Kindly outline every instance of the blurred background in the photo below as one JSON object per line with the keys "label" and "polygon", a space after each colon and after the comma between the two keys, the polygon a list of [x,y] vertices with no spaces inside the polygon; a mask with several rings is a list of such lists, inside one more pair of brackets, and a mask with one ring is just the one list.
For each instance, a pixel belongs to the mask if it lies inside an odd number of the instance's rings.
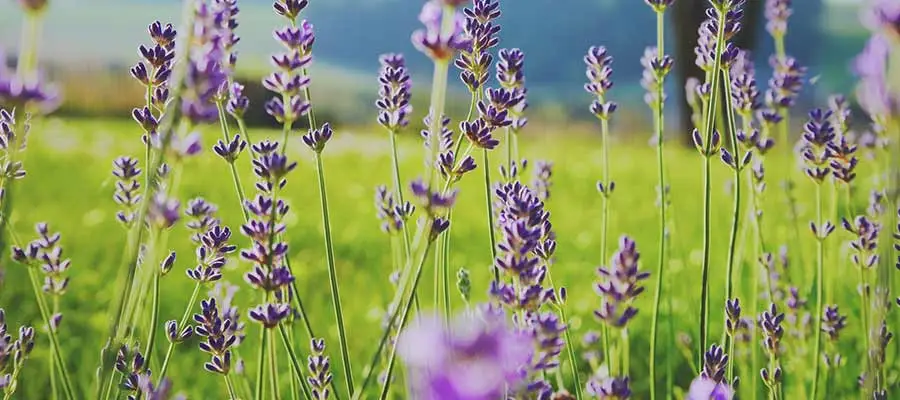
{"label": "blurred background", "polygon": [[[646,45],[654,44],[654,16],[640,0],[518,0],[503,8],[501,47],[521,47],[527,54],[525,70],[532,108],[529,117],[533,124],[554,129],[530,129],[534,131],[569,132],[577,129],[579,122],[593,118],[587,111],[589,97],[582,89],[584,78],[583,54],[590,45],[607,45],[615,59],[613,99],[623,105],[615,123],[632,127],[618,131],[641,132],[651,118],[642,103],[640,58]],[[128,117],[133,106],[141,102],[141,87],[128,76],[128,68],[138,60],[137,46],[148,41],[145,26],[154,20],[178,24],[179,0],[51,0],[40,51],[44,69],[61,87],[65,100],[58,113],[68,116],[101,117]],[[420,25],[417,19],[422,0],[312,0],[305,17],[315,25],[317,37],[314,53],[316,60],[312,75],[317,111],[324,119],[339,124],[361,125],[372,123],[379,53],[401,52],[408,56],[417,90],[413,101],[420,116],[427,107],[430,61],[412,48],[409,37]],[[787,41],[788,52],[808,67],[812,85],[806,87],[798,112],[834,93],[853,93],[854,78],[848,65],[868,36],[858,19],[860,0],[796,0]],[[241,0],[239,80],[247,84],[252,103],[261,105],[267,95],[258,82],[268,69],[268,56],[277,46],[270,31],[280,24],[268,0]],[[682,77],[691,71],[696,32],[706,0],[679,0],[670,16],[667,51],[682,62],[675,72]],[[763,0],[749,0],[744,34],[737,42],[754,51],[762,88],[769,72],[767,62],[772,46],[762,14]],[[0,49],[6,50],[8,64],[16,52],[22,17],[13,0],[0,7]],[[678,79],[670,79],[670,124],[687,123],[673,102],[684,98]],[[272,123],[261,107],[251,107],[250,123],[257,126]],[[462,85],[455,81],[456,111],[469,104]]]}

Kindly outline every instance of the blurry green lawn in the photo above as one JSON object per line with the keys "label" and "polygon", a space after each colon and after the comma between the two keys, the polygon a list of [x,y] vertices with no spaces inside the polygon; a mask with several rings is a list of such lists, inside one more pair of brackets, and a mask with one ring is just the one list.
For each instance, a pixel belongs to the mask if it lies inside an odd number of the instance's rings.
{"label": "blurry green lawn", "polygon": [[[53,119],[37,122],[29,143],[26,166],[29,174],[17,191],[14,225],[24,239],[32,237],[34,222],[45,221],[62,233],[65,252],[72,260],[70,289],[61,305],[66,317],[61,330],[61,340],[79,388],[85,395],[92,389],[94,374],[107,324],[105,313],[117,287],[114,283],[124,240],[123,230],[115,220],[111,163],[117,155],[141,156],[142,149],[132,121],[77,120],[69,122]],[[391,182],[387,136],[339,130],[325,154],[338,271],[357,381],[380,335],[382,310],[393,294],[388,278],[391,268],[389,241],[380,231],[373,204],[374,185]],[[600,198],[594,186],[601,173],[599,138],[558,134],[521,137],[522,154],[531,160],[544,159],[555,163],[550,208],[559,244],[553,282],[568,288],[574,338],[600,326],[590,314],[598,303],[591,284],[600,261]],[[328,291],[318,194],[310,151],[294,136],[288,154],[301,163],[289,178],[286,194],[292,209],[287,221],[290,252],[302,295],[317,333],[327,335],[333,365],[338,363],[336,331]],[[672,145],[667,156],[674,216],[670,269],[663,287],[674,299],[676,329],[696,336],[702,232],[702,198],[701,157],[692,150]],[[643,145],[614,144],[612,167],[616,188],[612,202],[610,255],[620,234],[634,235],[641,250],[644,269],[654,271],[657,257],[658,208],[655,204],[656,170],[654,149]],[[490,261],[481,173],[472,173],[462,182],[460,200],[453,214],[451,272],[463,266],[471,271],[476,302],[485,299]],[[219,205],[222,222],[237,232],[241,218],[226,164],[209,150],[186,163],[181,190],[182,202],[199,195]],[[712,283],[714,333],[720,331],[725,259],[731,215],[731,203],[725,183],[730,174],[714,159]],[[175,270],[163,280],[160,321],[180,318],[193,285],[182,271],[193,266],[193,253],[186,229],[180,224],[170,236],[170,247],[179,252]],[[170,374],[177,388],[193,398],[222,398],[221,379],[201,370],[205,357],[193,343],[178,346]],[[0,306],[6,308],[10,324],[39,324],[39,316],[22,267],[4,260],[5,277],[0,285]],[[639,393],[646,390],[646,360],[653,278],[640,302],[641,311],[631,329],[632,379]],[[46,398],[46,336],[42,336],[20,388],[19,398]],[[403,178],[409,181],[422,171],[421,144],[411,132],[401,148]],[[233,259],[227,267],[226,279],[241,286],[239,306],[250,305],[249,290],[240,277],[248,266]],[[771,183],[767,219],[784,221],[787,217],[777,183]],[[663,342],[661,352],[672,355],[682,378],[692,373],[676,348]],[[419,290],[423,305],[431,305],[432,277],[428,269]],[[783,229],[766,233],[770,246],[784,243],[792,232]],[[248,191],[252,177],[246,153],[238,163]],[[254,346],[257,327],[248,322],[248,346]],[[203,144],[208,150],[219,136],[211,129]],[[663,315],[663,335],[667,335],[668,310]],[[768,167],[780,175],[788,164]],[[811,209],[807,206],[799,220],[808,221]],[[464,307],[459,296],[452,297],[457,310]],[[237,243],[242,247],[248,242],[236,232]],[[799,193],[807,191],[807,181],[800,181]],[[738,285],[739,294],[749,293],[747,287]],[[843,297],[854,290],[848,284]],[[645,143],[643,136],[630,142]]]}

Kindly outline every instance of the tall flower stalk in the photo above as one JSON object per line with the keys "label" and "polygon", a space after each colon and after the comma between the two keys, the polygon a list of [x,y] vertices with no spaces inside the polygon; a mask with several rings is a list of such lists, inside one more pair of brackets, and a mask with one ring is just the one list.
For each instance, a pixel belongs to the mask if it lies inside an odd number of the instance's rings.
{"label": "tall flower stalk", "polygon": [[[667,230],[667,214],[668,208],[664,150],[665,130],[664,110],[665,100],[665,79],[672,67],[674,61],[665,54],[665,10],[673,4],[675,0],[648,0],[647,4],[655,11],[657,22],[657,41],[655,51],[652,47],[645,50],[645,55],[641,61],[644,67],[644,73],[642,84],[648,92],[645,99],[653,112],[657,153],[657,164],[658,190],[660,205],[658,256],[654,294],[651,329],[649,370],[650,392],[650,400],[656,400],[657,364],[656,352],[659,333],[659,320],[663,278],[665,272],[668,231]],[[667,392],[672,388],[666,387]]]}
{"label": "tall flower stalk", "polygon": [[[831,150],[828,146],[834,139],[835,135],[834,128],[831,123],[831,112],[815,109],[809,113],[809,120],[805,126],[803,136],[804,146],[801,151],[801,155],[806,165],[805,172],[812,180],[816,188],[816,220],[810,225],[816,240],[817,249],[815,282],[816,292],[816,309],[813,315],[818,316],[823,315],[824,309],[824,287],[825,279],[824,256],[825,250],[824,243],[826,239],[835,228],[832,223],[824,220],[823,211],[822,187],[825,179],[831,174],[830,158]],[[810,392],[813,398],[817,398],[821,368],[820,355],[822,343],[822,329],[816,329],[814,342],[813,361],[815,365],[813,383]]]}
{"label": "tall flower stalk", "polygon": [[[613,71],[611,65],[613,60],[605,47],[594,47],[589,48],[584,60],[587,67],[586,72],[589,81],[585,85],[585,90],[596,97],[589,109],[601,121],[601,137],[603,150],[602,157],[603,179],[597,183],[597,187],[601,197],[601,217],[600,256],[601,260],[606,260],[608,235],[609,206],[610,198],[616,185],[611,179],[609,152],[610,144],[608,134],[609,129],[608,120],[617,108],[617,104],[606,100],[607,91],[613,86],[611,75]],[[603,353],[609,364],[610,356],[610,329],[604,324],[603,347]]]}
{"label": "tall flower stalk", "polygon": [[701,301],[699,324],[699,339],[698,364],[702,364],[703,353],[705,352],[709,328],[709,272],[711,237],[710,224],[711,198],[711,158],[718,151],[720,138],[718,132],[714,130],[716,115],[716,107],[720,102],[720,79],[726,42],[740,26],[736,21],[743,15],[738,6],[743,4],[743,0],[728,0],[720,1],[711,0],[712,7],[707,10],[707,20],[699,27],[700,37],[696,51],[698,65],[706,72],[707,78],[704,84],[709,86],[710,100],[705,106],[703,131],[695,129],[693,135],[695,144],[704,156],[703,177],[704,182],[703,255],[701,270]]}

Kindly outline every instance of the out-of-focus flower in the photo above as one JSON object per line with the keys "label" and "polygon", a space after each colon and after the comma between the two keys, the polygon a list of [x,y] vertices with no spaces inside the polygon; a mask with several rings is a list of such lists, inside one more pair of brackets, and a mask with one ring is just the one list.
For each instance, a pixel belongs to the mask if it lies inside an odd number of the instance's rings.
{"label": "out-of-focus flower", "polygon": [[734,395],[734,390],[727,384],[722,382],[718,382],[712,379],[701,376],[696,378],[695,378],[690,387],[686,400],[731,400]]}
{"label": "out-of-focus flower", "polygon": [[412,42],[417,49],[436,61],[445,62],[451,59],[456,51],[464,50],[470,46],[470,40],[465,37],[463,28],[465,23],[462,14],[453,9],[453,15],[447,17],[452,19],[448,25],[450,26],[449,32],[444,32],[443,25],[444,14],[445,10],[440,1],[436,0],[431,0],[425,3],[419,17],[420,22],[424,24],[424,29],[417,30],[412,35]]}
{"label": "out-of-focus flower", "polygon": [[399,352],[405,361],[408,372],[411,398],[426,400],[454,399],[461,400],[492,400],[502,397],[504,391],[517,386],[521,380],[521,369],[530,362],[532,354],[532,341],[527,335],[514,331],[505,321],[502,315],[486,313],[480,316],[460,316],[449,326],[439,318],[422,317],[400,334]]}

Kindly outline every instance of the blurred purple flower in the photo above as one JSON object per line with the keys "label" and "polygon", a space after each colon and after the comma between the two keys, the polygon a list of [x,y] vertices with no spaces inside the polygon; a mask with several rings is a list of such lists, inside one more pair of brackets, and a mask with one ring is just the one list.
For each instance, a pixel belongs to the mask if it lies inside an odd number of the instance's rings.
{"label": "blurred purple flower", "polygon": [[408,327],[399,337],[399,353],[405,361],[408,372],[411,398],[426,400],[454,399],[459,400],[493,400],[501,397],[508,388],[517,386],[522,380],[521,369],[529,363],[532,353],[532,343],[528,336],[516,332],[508,326],[501,314],[486,313],[480,316],[468,315],[460,316],[449,326],[438,317],[423,317]]}
{"label": "blurred purple flower", "polygon": [[685,400],[731,400],[734,395],[734,391],[730,386],[725,383],[721,383],[709,378],[700,376],[694,379],[694,380],[691,384],[688,394]]}
{"label": "blurred purple flower", "polygon": [[443,32],[443,22],[445,9],[439,0],[430,0],[425,3],[419,16],[419,20],[424,25],[424,29],[417,30],[412,35],[412,42],[417,49],[436,61],[446,62],[451,59],[456,51],[467,49],[470,45],[470,40],[465,37],[463,29],[465,24],[463,15],[454,9],[452,19],[450,23],[450,32]]}

